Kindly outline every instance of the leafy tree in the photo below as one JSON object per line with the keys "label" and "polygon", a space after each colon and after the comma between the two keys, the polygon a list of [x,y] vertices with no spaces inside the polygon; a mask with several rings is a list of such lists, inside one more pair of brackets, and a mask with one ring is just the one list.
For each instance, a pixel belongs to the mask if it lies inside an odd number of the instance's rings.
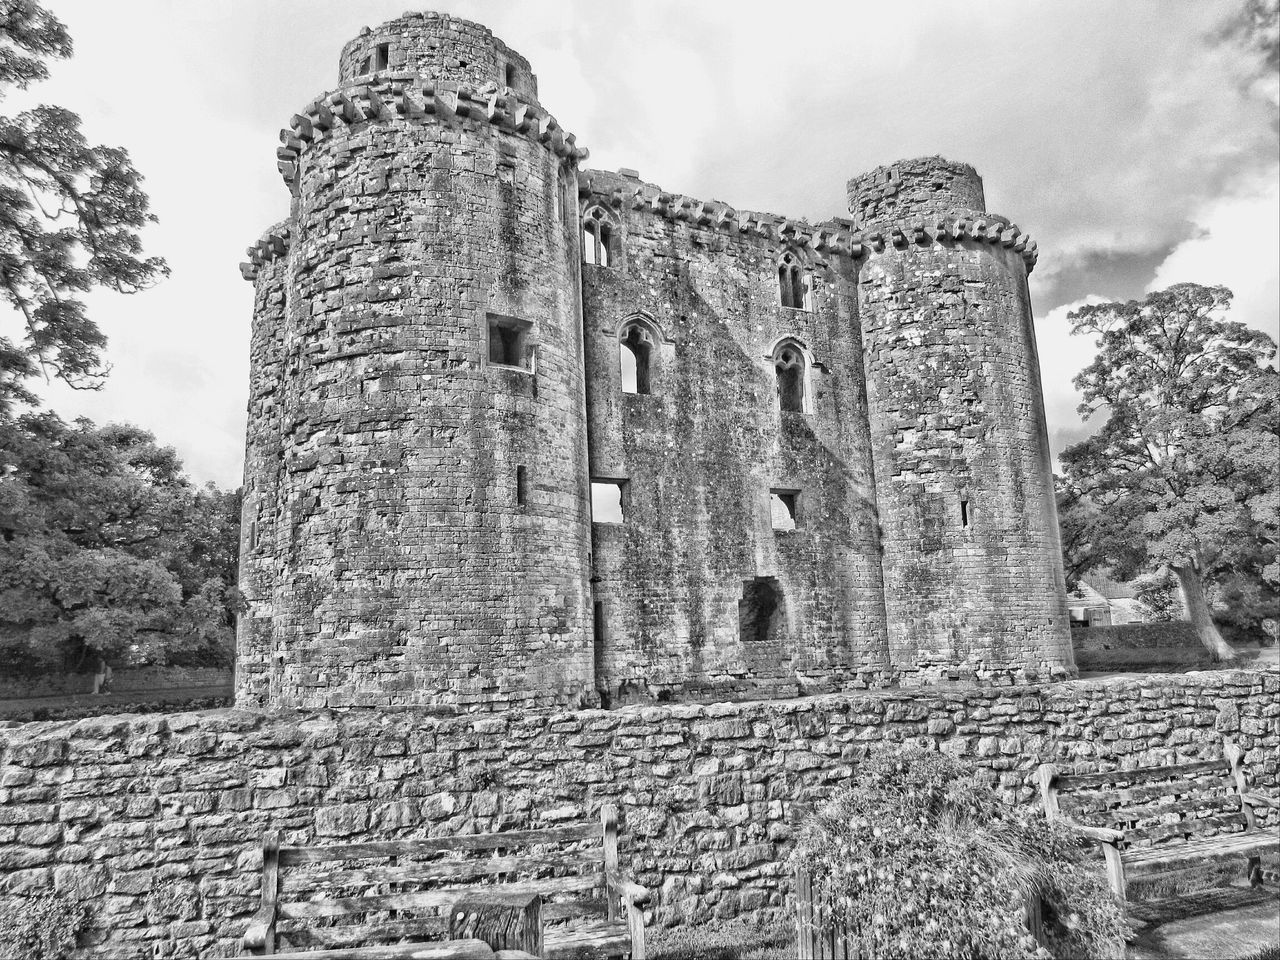
{"label": "leafy tree", "polygon": [[[14,310],[3,322],[17,322],[17,338],[0,332],[0,415],[11,413],[14,402],[35,402],[26,380],[37,373],[58,377],[75,388],[97,388],[106,372],[101,354],[106,338],[87,314],[80,295],[100,286],[127,293],[142,289],[169,272],[162,259],[141,257],[140,228],[156,218],[148,212],[148,198],[139,186],[141,179],[124,149],[90,144],[81,133],[79,116],[62,107],[41,105],[11,117],[0,115],[0,295]],[[47,76],[49,59],[70,57],[73,45],[64,25],[33,0],[0,0],[0,100],[13,88],[23,89]]]}
{"label": "leafy tree", "polygon": [[17,665],[75,668],[96,655],[118,663],[160,662],[230,648],[237,602],[235,591],[239,522],[239,494],[193,488],[172,448],[158,446],[150,434],[131,425],[97,427],[85,419],[69,425],[47,411],[0,422],[0,656]]}
{"label": "leafy tree", "polygon": [[837,790],[803,825],[790,861],[810,877],[820,933],[841,927],[851,941],[850,956],[908,960],[920,957],[979,958],[1037,958],[1047,956],[1024,925],[1023,904],[1034,896],[1044,903],[1045,932],[1054,957],[1124,957],[1123,918],[1097,861],[1061,825],[1048,823],[1040,809],[1005,802],[979,779],[984,773],[947,754],[908,747],[885,750],[858,763],[852,783]]}
{"label": "leafy tree", "polygon": [[1278,519],[1275,469],[1280,453],[1280,421],[1275,343],[1264,334],[1223,318],[1232,297],[1227,288],[1180,284],[1137,301],[1086,306],[1069,315],[1074,331],[1099,337],[1097,358],[1073,381],[1085,397],[1079,409],[1085,420],[1098,413],[1107,417],[1096,434],[1062,453],[1068,504],[1064,514],[1077,572],[1104,562],[1121,578],[1165,566],[1177,576],[1189,615],[1203,644],[1221,661],[1235,657],[1212,619],[1204,584],[1238,578],[1256,587],[1259,610],[1280,591],[1280,571],[1277,567]]}

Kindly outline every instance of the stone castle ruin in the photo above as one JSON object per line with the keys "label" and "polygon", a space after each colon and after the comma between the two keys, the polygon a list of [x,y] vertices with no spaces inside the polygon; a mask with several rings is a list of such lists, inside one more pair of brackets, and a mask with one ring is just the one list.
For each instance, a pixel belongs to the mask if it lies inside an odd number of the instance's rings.
{"label": "stone castle ruin", "polygon": [[245,706],[552,706],[700,695],[773,694],[954,679],[1048,679],[1075,671],[1027,278],[1037,245],[1005,218],[986,212],[981,180],[971,167],[935,157],[898,162],[849,181],[849,216],[812,224],[670,193],[631,172],[583,170],[587,154],[541,105],[530,64],[480,24],[424,12],[366,29],[341,52],[339,86],[292,117],[277,153],[292,212],[254,246],[242,271],[255,285],[245,489],[237,698]]}

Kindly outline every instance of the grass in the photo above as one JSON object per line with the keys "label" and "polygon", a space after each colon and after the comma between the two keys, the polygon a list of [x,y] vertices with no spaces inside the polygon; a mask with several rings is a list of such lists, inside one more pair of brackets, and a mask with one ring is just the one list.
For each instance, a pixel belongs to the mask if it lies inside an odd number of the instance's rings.
{"label": "grass", "polygon": [[653,930],[646,935],[647,954],[654,960],[794,960],[796,950],[794,929],[788,924],[781,923],[759,927],[738,920],[715,926],[683,927]]}

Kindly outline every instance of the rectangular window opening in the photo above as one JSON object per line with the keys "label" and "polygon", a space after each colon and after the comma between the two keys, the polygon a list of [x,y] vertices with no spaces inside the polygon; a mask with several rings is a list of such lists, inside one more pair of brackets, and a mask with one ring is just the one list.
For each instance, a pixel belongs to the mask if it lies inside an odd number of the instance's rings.
{"label": "rectangular window opening", "polygon": [[525,506],[527,502],[527,472],[525,464],[516,466],[515,487],[516,502],[518,506]]}
{"label": "rectangular window opening", "polygon": [[799,491],[792,490],[772,489],[770,493],[770,507],[772,526],[774,530],[785,531],[792,531],[798,528],[799,522]]}
{"label": "rectangular window opening", "polygon": [[591,503],[593,523],[604,524],[620,524],[624,522],[625,488],[628,482],[624,480],[591,480]]}
{"label": "rectangular window opening", "polygon": [[963,528],[969,528],[970,522],[969,501],[966,499],[960,499],[960,512],[961,524]]}
{"label": "rectangular window opening", "polygon": [[532,349],[529,343],[529,334],[532,324],[521,319],[493,314],[488,314],[488,357],[491,364],[532,369],[531,360]]}
{"label": "rectangular window opening", "polygon": [[515,87],[516,83],[516,69],[514,65],[510,63],[505,65],[505,85],[508,87]]}
{"label": "rectangular window opening", "polygon": [[375,70],[379,71],[388,69],[389,65],[389,53],[390,43],[378,44],[375,50]]}

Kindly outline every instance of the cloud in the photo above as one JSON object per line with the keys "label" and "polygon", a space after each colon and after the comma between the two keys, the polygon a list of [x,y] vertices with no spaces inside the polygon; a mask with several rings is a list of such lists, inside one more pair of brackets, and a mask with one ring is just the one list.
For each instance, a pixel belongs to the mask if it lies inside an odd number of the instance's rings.
{"label": "cloud", "polygon": [[1194,217],[1197,234],[1177,246],[1157,268],[1148,289],[1157,290],[1182,282],[1227,286],[1235,294],[1230,317],[1269,334],[1274,340],[1280,338],[1280,172],[1279,166],[1233,193],[1203,204]]}
{"label": "cloud", "polygon": [[1091,294],[1073,302],[1060,305],[1036,320],[1037,351],[1040,359],[1046,418],[1055,468],[1058,456],[1063,449],[1091,434],[1099,424],[1082,422],[1076,411],[1083,397],[1071,382],[1093,359],[1097,349],[1097,338],[1084,335],[1072,335],[1068,314],[1085,305],[1108,302],[1111,298],[1095,294]]}
{"label": "cloud", "polygon": [[[1239,316],[1262,317],[1271,282],[1262,260],[1274,254],[1274,198],[1257,187],[1276,168],[1276,73],[1267,61],[1270,0],[1247,9],[1227,0],[1103,0],[1089,7],[1004,0],[871,5],[823,0],[613,0],[433,0],[432,6],[485,24],[529,59],[539,76],[541,101],[593,153],[588,167],[631,167],[668,189],[739,206],[820,220],[844,212],[847,178],[904,157],[939,153],[974,164],[985,179],[989,208],[1011,216],[1037,239],[1042,254],[1031,288],[1044,314],[1038,324],[1055,451],[1072,434],[1073,400],[1061,391],[1080,366],[1080,342],[1065,336],[1067,307],[1090,298],[1125,299],[1176,276],[1233,286]],[[148,253],[169,257],[175,275],[153,291],[129,298],[94,295],[90,309],[111,337],[112,379],[100,395],[51,390],[50,403],[62,414],[133,420],[178,447],[194,476],[235,486],[241,471],[251,289],[235,272],[245,246],[288,211],[288,197],[274,166],[278,129],[305,103],[335,82],[339,49],[361,29],[401,14],[405,0],[224,0],[216,4],[130,0],[128,18],[102,0],[58,0],[76,43],[76,55],[29,95],[81,111],[91,138],[130,149],[162,222],[145,236]],[[1236,243],[1252,211],[1256,221],[1249,243]]]}

